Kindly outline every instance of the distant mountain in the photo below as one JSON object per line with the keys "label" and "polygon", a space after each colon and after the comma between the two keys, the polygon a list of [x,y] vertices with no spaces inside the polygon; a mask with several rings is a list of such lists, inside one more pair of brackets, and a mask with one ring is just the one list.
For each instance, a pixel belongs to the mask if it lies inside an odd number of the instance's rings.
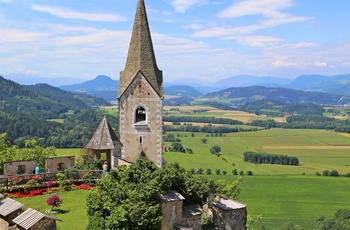
{"label": "distant mountain", "polygon": [[[99,75],[95,79],[84,82],[79,84],[60,86],[59,88],[67,91],[79,93],[83,93],[91,96],[104,98],[105,100],[110,101],[116,100],[118,93],[119,80],[112,80],[109,76]],[[193,97],[200,96],[204,94],[191,87],[187,85],[183,85],[179,86],[179,85],[170,84],[166,83],[164,89],[166,95]]]}
{"label": "distant mountain", "polygon": [[279,101],[283,103],[291,103],[295,104],[304,103],[310,103],[328,105],[342,105],[350,103],[350,98],[341,95],[325,93],[317,92],[311,92],[299,90],[290,89],[282,88],[270,88],[259,86],[253,86],[249,87],[236,87],[230,88],[216,92],[205,95],[208,98],[212,100],[223,100],[227,101],[230,100],[232,104],[236,105],[240,105],[257,100],[268,99]]}
{"label": "distant mountain", "polygon": [[337,75],[333,76],[315,75],[302,75],[297,78],[290,83],[291,84],[286,85],[286,87],[294,89],[307,90],[314,91],[331,93],[350,96],[350,72],[349,74]]}
{"label": "distant mountain", "polygon": [[165,87],[165,89],[164,90],[166,95],[182,96],[191,97],[196,97],[201,96],[204,94],[191,87],[192,86],[182,85],[175,85],[173,86]]}
{"label": "distant mountain", "polygon": [[59,88],[67,91],[80,92],[88,93],[94,91],[116,91],[118,90],[119,82],[118,80],[114,80],[107,76],[103,75],[98,76],[92,80],[87,81],[82,83],[70,85],[64,85],[59,87]]}
{"label": "distant mountain", "polygon": [[269,77],[271,76],[265,77],[259,77],[248,75],[238,75],[240,76],[236,76],[220,80],[212,84],[212,86],[220,88],[240,87],[244,87],[257,85],[261,86],[265,85],[269,85],[282,86],[290,83],[291,81],[290,79],[274,77]]}

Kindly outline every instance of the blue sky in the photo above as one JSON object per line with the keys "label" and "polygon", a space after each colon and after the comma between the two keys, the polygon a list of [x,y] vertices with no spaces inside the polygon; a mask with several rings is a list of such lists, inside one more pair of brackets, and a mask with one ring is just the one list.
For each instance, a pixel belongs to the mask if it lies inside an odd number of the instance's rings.
{"label": "blue sky", "polygon": [[[164,80],[168,82],[195,78],[210,82],[237,75],[246,74],[258,76],[272,76],[288,78],[295,78],[302,74],[313,74],[334,75],[350,72],[350,13],[350,1],[345,0],[173,0],[145,0],[158,66],[164,73]],[[137,0],[0,0],[0,75],[5,76],[12,73],[25,73],[47,78],[64,77],[88,80],[102,74],[118,79],[120,71],[124,69],[133,23]]]}

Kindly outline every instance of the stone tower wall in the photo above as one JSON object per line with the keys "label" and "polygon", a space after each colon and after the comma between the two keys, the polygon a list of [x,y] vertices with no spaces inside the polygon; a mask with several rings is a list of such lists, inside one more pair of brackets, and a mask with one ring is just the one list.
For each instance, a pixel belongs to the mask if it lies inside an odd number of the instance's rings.
{"label": "stone tower wall", "polygon": [[[144,153],[148,159],[155,163],[158,167],[162,167],[162,132],[163,134],[162,125],[162,100],[140,71],[119,99],[119,108],[120,140],[123,145],[121,152],[121,158],[131,162],[135,162],[141,153]],[[141,107],[146,110],[146,121],[136,123],[136,110]]]}

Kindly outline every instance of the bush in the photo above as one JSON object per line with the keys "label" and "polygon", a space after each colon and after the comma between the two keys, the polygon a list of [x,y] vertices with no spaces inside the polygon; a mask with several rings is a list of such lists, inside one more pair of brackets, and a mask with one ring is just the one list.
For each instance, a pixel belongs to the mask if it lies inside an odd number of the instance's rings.
{"label": "bush", "polygon": [[243,176],[244,174],[245,173],[241,170],[239,173],[239,175]]}
{"label": "bush", "polygon": [[211,173],[212,175],[211,169],[207,169],[206,172],[206,174],[210,175]]}
{"label": "bush", "polygon": [[220,175],[221,172],[220,169],[216,169],[216,174],[219,175]]}
{"label": "bush", "polygon": [[200,167],[197,171],[197,174],[203,174],[204,170],[201,168]]}
{"label": "bush", "polygon": [[46,203],[50,206],[52,206],[52,211],[56,206],[56,208],[60,207],[60,206],[63,202],[63,200],[56,194],[52,195],[54,196],[49,197],[46,201]]}
{"label": "bush", "polygon": [[233,169],[232,172],[233,175],[238,175],[238,173],[237,169]]}
{"label": "bush", "polygon": [[222,171],[222,174],[225,175],[227,174],[227,171]]}
{"label": "bush", "polygon": [[249,176],[253,176],[253,172],[251,171],[247,171],[247,175]]}

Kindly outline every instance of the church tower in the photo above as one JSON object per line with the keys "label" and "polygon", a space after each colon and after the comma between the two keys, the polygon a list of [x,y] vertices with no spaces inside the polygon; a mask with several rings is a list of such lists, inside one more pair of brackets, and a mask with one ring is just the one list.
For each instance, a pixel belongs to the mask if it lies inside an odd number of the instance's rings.
{"label": "church tower", "polygon": [[139,0],[138,3],[127,60],[124,70],[120,74],[120,78],[118,96],[120,141],[123,145],[121,149],[121,159],[130,162],[135,162],[142,153],[150,160],[155,163],[158,167],[162,167],[162,137],[163,133],[162,126],[162,111],[163,89],[163,80],[162,71],[158,69],[152,42],[144,0]]}

